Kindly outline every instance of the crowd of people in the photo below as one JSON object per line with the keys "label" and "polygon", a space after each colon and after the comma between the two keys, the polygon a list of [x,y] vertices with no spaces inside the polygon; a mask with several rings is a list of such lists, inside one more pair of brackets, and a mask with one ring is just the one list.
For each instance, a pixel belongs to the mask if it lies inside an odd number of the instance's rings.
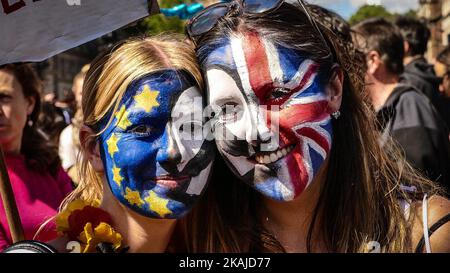
{"label": "crowd of people", "polygon": [[[401,17],[392,22],[382,18],[372,18],[351,26],[339,15],[320,6],[274,0],[270,1],[233,1],[209,6],[186,24],[186,36],[172,35],[132,38],[109,49],[83,68],[73,81],[73,103],[43,102],[41,81],[29,64],[8,64],[0,67],[0,140],[26,239],[35,241],[34,249],[43,252],[68,252],[67,242],[78,241],[82,252],[259,252],[371,252],[371,242],[379,243],[381,252],[450,252],[450,118],[450,47],[445,48],[430,65],[425,56],[430,33],[425,23],[417,19]],[[34,242],[13,244],[4,210],[0,204],[0,250],[13,251],[28,249]],[[221,110],[208,117],[201,116],[209,106]],[[187,138],[199,130],[202,139]],[[214,124],[208,134],[204,134],[205,124]]]}

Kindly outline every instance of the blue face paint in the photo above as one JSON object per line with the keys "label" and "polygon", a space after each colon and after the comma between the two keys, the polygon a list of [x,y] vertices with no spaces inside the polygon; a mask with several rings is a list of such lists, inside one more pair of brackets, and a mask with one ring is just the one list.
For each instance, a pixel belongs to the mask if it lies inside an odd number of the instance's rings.
{"label": "blue face paint", "polygon": [[163,70],[145,76],[132,83],[127,89],[112,119],[110,114],[103,122],[103,128],[107,126],[99,138],[102,158],[108,183],[112,192],[122,204],[145,216],[153,218],[178,218],[188,212],[203,190],[207,182],[214,156],[214,144],[202,138],[202,128],[203,122],[202,113],[204,106],[202,96],[189,75],[185,72],[173,70]]}

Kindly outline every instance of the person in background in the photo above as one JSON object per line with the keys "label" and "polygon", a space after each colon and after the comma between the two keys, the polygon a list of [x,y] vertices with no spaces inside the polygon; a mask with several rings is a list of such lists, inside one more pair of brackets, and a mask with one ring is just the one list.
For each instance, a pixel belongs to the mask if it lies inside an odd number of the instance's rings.
{"label": "person in background", "polygon": [[424,56],[426,52],[429,39],[431,34],[425,23],[422,22],[417,19],[409,17],[401,16],[397,18],[395,23],[399,30],[404,40],[404,56],[403,60],[404,66],[404,73],[400,76],[400,81],[411,85],[415,87],[429,98],[433,105],[437,105],[438,91],[440,80],[436,75],[433,66],[427,62]]}
{"label": "person in background", "polygon": [[[60,165],[60,161],[55,147],[50,146],[37,127],[37,122],[41,107],[40,93],[42,85],[34,70],[27,64],[9,65],[0,66],[0,144],[5,154],[6,164],[25,235],[26,240],[33,239],[35,233],[43,223],[55,215],[61,202],[72,190],[71,181]],[[12,243],[10,232],[2,203],[0,203],[0,251]],[[39,240],[47,241],[57,236],[54,225],[48,225],[48,227],[40,233]]]}
{"label": "person in background", "polygon": [[59,155],[62,161],[62,166],[68,173],[76,185],[79,179],[77,173],[76,158],[80,149],[79,134],[79,130],[82,124],[83,116],[82,118],[81,104],[83,85],[86,74],[90,67],[89,65],[85,65],[81,70],[75,77],[73,83],[72,90],[75,97],[76,107],[76,112],[71,124],[64,129],[61,133],[59,140]]}
{"label": "person in background", "polygon": [[450,46],[447,46],[444,50],[439,53],[436,59],[435,67],[436,75],[442,79],[441,83],[439,87],[440,95],[438,102],[439,106],[438,107],[444,112],[443,116],[448,117],[444,119],[446,123],[448,128],[450,128],[450,69]]}
{"label": "person in background", "polygon": [[74,117],[74,108],[75,96],[72,90],[64,90],[63,93],[57,96],[57,100],[55,101],[54,105],[59,114],[63,117],[66,126],[70,125],[73,117]]}
{"label": "person in background", "polygon": [[54,146],[57,146],[59,142],[59,138],[62,131],[67,125],[62,114],[57,109],[52,102],[43,101],[42,104],[40,113],[37,122],[37,130],[41,133],[44,138]]}
{"label": "person in background", "polygon": [[404,72],[403,60],[404,52],[403,39],[398,29],[393,24],[382,18],[372,18],[364,21],[354,26],[357,36],[356,40],[366,55],[367,68],[366,79],[366,90],[379,119],[379,128],[382,133],[381,141],[384,146],[391,137],[400,145],[409,163],[433,181],[437,181],[449,188],[450,180],[450,144],[448,138],[448,132],[444,123],[428,98],[422,93],[412,86],[400,81],[400,76]]}

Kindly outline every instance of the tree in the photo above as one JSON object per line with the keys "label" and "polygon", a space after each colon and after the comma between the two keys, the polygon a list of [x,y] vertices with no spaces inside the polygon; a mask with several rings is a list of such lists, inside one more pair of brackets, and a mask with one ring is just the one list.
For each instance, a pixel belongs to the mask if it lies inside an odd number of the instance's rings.
{"label": "tree", "polygon": [[380,5],[363,5],[363,6],[359,8],[357,12],[353,15],[352,16],[349,21],[352,25],[356,24],[366,19],[372,18],[375,17],[382,17],[390,19],[394,16],[388,11],[387,11],[385,7]]}
{"label": "tree", "polygon": [[[184,33],[184,21],[176,17],[167,17],[161,14],[160,15],[156,15],[146,18],[139,24],[144,28],[144,32],[148,34],[153,35],[165,32],[169,32]],[[190,3],[192,1],[174,0],[159,0],[160,8],[171,8],[175,6],[186,2]]]}
{"label": "tree", "polygon": [[417,11],[412,9],[409,10],[409,11],[404,14],[403,15],[407,17],[416,18],[418,18],[417,13]]}
{"label": "tree", "polygon": [[[184,33],[184,21],[176,17],[166,17],[161,14],[158,15],[153,15],[138,21],[129,25],[104,36],[100,39],[101,49],[99,45],[99,51],[101,51],[120,41],[124,40],[130,37],[138,36],[143,34],[154,35],[166,32]],[[170,8],[183,3],[189,3],[192,1],[174,0],[158,0],[161,8]]]}

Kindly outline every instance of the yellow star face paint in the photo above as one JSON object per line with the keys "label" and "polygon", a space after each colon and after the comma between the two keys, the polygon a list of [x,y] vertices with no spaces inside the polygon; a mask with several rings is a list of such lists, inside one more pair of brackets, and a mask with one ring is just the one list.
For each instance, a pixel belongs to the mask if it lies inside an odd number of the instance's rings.
{"label": "yellow star face paint", "polygon": [[160,92],[151,90],[148,85],[145,85],[143,91],[134,97],[137,107],[144,109],[147,113],[151,112],[153,108],[157,107],[160,105],[158,101],[157,100],[158,97]]}
{"label": "yellow star face paint", "polygon": [[192,80],[190,75],[185,72],[173,70],[163,70],[143,77],[130,84],[120,101],[116,112],[105,117],[103,132],[99,137],[102,158],[108,183],[113,194],[124,205],[142,215],[153,218],[178,218],[187,213],[201,194],[206,185],[215,154],[214,143],[203,138],[188,138],[192,135],[185,132],[185,128],[194,129],[196,136],[202,136],[204,99]]}
{"label": "yellow star face paint", "polygon": [[124,105],[122,105],[122,106],[117,114],[116,113],[117,126],[122,129],[125,130],[130,126],[132,125],[128,118],[129,114],[126,109]]}

